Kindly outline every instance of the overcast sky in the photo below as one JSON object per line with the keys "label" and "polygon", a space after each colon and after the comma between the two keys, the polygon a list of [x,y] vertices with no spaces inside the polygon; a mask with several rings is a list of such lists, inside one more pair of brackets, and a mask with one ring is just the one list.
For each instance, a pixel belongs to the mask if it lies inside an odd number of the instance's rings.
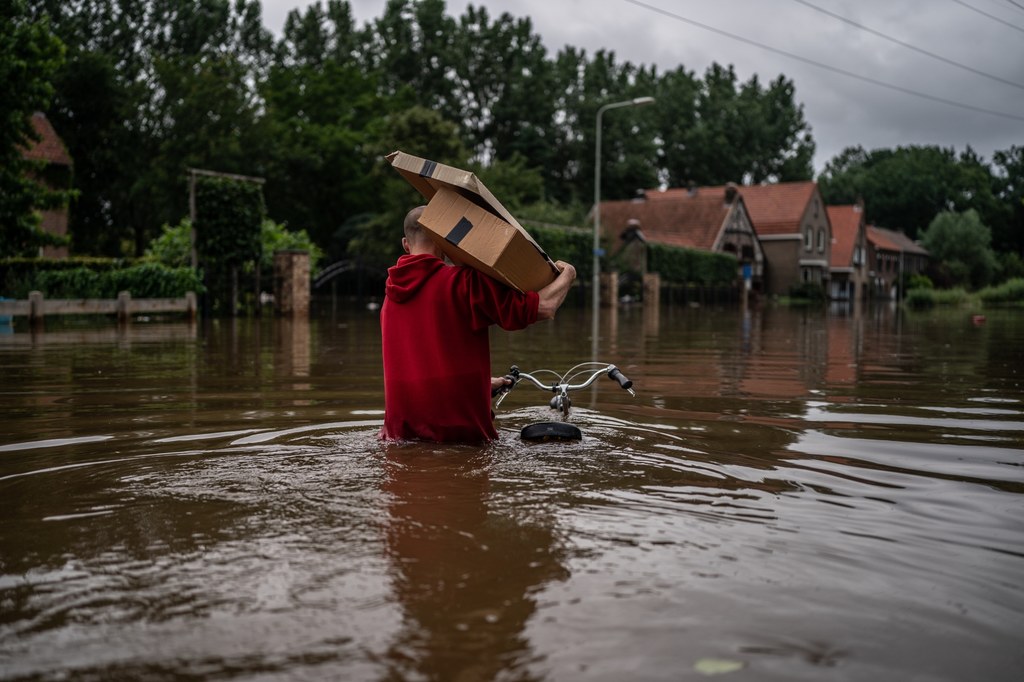
{"label": "overcast sky", "polygon": [[[911,144],[953,147],[958,154],[969,145],[990,162],[994,151],[1024,145],[1024,0],[691,0],[448,0],[448,15],[460,17],[468,4],[487,7],[493,19],[506,12],[515,17],[529,17],[552,57],[567,44],[592,52],[601,49],[612,50],[621,61],[656,66],[662,71],[682,66],[701,75],[712,62],[734,66],[741,81],[757,73],[763,83],[783,74],[792,81],[817,145],[815,170],[848,146],[860,145],[869,150]],[[262,0],[265,26],[279,36],[288,11],[312,4],[313,0]],[[382,15],[385,0],[349,0],[359,26]],[[948,100],[973,109],[937,101]]]}

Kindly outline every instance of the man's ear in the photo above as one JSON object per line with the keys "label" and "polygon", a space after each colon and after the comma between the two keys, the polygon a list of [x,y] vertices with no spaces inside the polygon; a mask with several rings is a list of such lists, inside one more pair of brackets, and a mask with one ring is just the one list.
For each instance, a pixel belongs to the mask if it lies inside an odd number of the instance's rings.
{"label": "man's ear", "polygon": [[403,237],[402,240],[402,246],[405,253],[408,254],[411,252],[409,240],[405,237]]}

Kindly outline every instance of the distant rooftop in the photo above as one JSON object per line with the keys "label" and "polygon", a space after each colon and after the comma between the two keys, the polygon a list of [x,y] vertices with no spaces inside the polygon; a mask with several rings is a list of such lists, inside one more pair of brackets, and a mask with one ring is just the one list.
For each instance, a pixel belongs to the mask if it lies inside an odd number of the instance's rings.
{"label": "distant rooftop", "polygon": [[68,166],[72,165],[71,159],[62,141],[43,112],[36,112],[32,117],[31,122],[36,134],[40,139],[36,141],[32,141],[30,146],[24,153],[25,158],[44,161],[53,164]]}

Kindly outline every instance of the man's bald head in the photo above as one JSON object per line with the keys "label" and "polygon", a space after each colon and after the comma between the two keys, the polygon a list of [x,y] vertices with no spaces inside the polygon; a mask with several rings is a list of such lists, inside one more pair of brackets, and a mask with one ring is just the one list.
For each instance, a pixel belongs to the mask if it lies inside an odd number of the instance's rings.
{"label": "man's bald head", "polygon": [[404,233],[403,246],[407,253],[426,253],[441,257],[441,251],[425,231],[419,221],[426,207],[421,205],[414,208],[407,213],[403,226]]}
{"label": "man's bald head", "polygon": [[423,234],[423,228],[418,222],[426,207],[421,205],[410,210],[405,217],[403,226],[405,238],[414,244]]}

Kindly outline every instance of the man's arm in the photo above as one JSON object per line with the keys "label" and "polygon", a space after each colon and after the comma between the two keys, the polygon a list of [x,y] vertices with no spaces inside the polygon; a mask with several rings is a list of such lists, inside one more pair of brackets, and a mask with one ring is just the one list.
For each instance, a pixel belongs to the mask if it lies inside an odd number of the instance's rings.
{"label": "man's arm", "polygon": [[560,273],[554,281],[539,291],[539,302],[537,320],[553,319],[557,310],[563,302],[576,276],[576,270],[572,265],[558,260],[555,264]]}

